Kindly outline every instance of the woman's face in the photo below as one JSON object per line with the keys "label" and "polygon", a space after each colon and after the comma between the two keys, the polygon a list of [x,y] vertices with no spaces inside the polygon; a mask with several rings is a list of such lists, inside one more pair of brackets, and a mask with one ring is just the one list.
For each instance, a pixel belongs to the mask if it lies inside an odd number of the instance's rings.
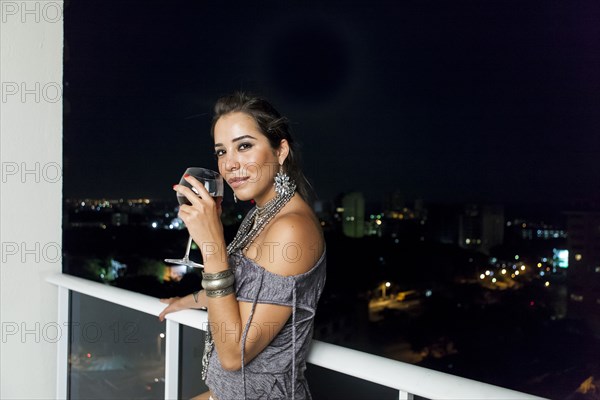
{"label": "woman's face", "polygon": [[222,115],[217,121],[214,128],[215,151],[217,158],[220,173],[232,188],[237,198],[243,201],[254,199],[260,207],[275,195],[273,184],[275,176],[288,153],[287,141],[283,140],[279,149],[273,150],[266,136],[262,134],[253,118],[247,114],[239,112]]}

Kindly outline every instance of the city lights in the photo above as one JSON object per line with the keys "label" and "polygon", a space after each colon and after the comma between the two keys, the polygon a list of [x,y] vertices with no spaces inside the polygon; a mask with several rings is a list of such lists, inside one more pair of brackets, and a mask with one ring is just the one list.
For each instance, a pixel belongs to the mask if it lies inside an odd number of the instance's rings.
{"label": "city lights", "polygon": [[[509,292],[521,290],[529,285],[536,285],[551,295],[550,277],[559,270],[558,260],[566,264],[569,258],[574,262],[583,258],[583,251],[568,258],[567,250],[555,250],[553,257],[546,259],[540,254],[525,254],[516,249],[509,252],[506,257],[496,255],[492,252],[486,259],[484,253],[475,254],[481,250],[479,246],[490,241],[479,232],[468,231],[456,244],[469,251],[462,260],[465,266],[480,267],[472,277],[462,276],[460,281],[466,284],[478,282],[481,290],[490,295],[485,301],[496,302],[501,292]],[[73,218],[70,222],[74,228],[85,226],[87,220],[83,217],[96,218],[96,226],[104,225],[108,229],[121,225],[138,226],[152,231],[175,230],[185,229],[185,225],[176,216],[177,208],[170,205],[152,201],[150,207],[144,202],[106,202],[102,200],[86,200],[81,209],[79,200],[74,200],[71,210]],[[318,216],[320,225],[329,231],[338,229],[342,230],[344,221],[363,223],[365,231],[370,230],[371,234],[389,238],[389,244],[395,248],[400,244],[408,245],[411,240],[434,242],[439,239],[429,236],[428,231],[416,226],[425,223],[425,217],[408,209],[392,210],[384,214],[379,211],[361,214],[348,212],[344,215],[335,214],[332,206],[329,214],[324,213]],[[419,303],[433,296],[431,290],[416,291],[410,289],[409,282],[393,282],[380,280],[376,290],[371,290],[369,306],[369,320],[375,321],[394,317],[399,314],[406,316],[409,312],[418,315],[422,312]],[[161,272],[161,280],[173,282],[180,279],[187,271],[176,271],[172,266],[165,273]],[[398,261],[379,254],[374,259],[380,266],[393,267]],[[244,218],[244,214],[234,209],[224,218],[231,224],[237,223]],[[95,279],[100,276],[100,280],[108,282],[118,275],[99,269],[95,271]],[[527,300],[521,305],[536,311],[538,304],[546,304],[534,297]],[[154,336],[158,346],[163,346],[166,339],[166,332],[160,332]],[[530,274],[525,263],[535,260],[530,266],[533,271],[537,265],[538,274]],[[528,228],[534,232],[530,235],[535,239],[537,226],[528,223]],[[193,241],[191,250],[198,251],[197,245]],[[521,220],[512,227],[520,228]],[[466,309],[464,300],[459,306]],[[337,209],[348,211],[350,207]],[[140,214],[147,218],[138,218]],[[406,231],[408,227],[415,230]],[[534,240],[529,237],[521,239]],[[96,360],[99,355],[94,352]]]}

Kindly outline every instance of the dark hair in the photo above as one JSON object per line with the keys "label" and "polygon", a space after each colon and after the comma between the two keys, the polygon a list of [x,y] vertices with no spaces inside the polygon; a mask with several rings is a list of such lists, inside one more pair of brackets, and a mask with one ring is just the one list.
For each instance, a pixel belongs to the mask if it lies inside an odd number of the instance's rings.
{"label": "dark hair", "polygon": [[235,92],[229,95],[224,96],[218,99],[214,107],[214,114],[211,129],[211,134],[214,139],[214,127],[221,116],[236,112],[242,112],[252,117],[255,121],[262,134],[268,139],[270,144],[273,149],[279,149],[282,139],[286,139],[289,145],[289,153],[284,162],[283,167],[284,170],[296,184],[298,192],[304,200],[308,202],[312,199],[313,193],[312,187],[302,172],[300,164],[300,157],[296,142],[292,138],[287,118],[283,117],[269,102],[262,98],[249,95],[243,92]]}

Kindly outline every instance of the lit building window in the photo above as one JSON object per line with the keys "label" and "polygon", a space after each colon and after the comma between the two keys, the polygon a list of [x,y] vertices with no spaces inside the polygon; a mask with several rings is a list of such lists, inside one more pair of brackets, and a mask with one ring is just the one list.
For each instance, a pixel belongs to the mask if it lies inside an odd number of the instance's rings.
{"label": "lit building window", "polygon": [[583,300],[583,296],[578,294],[572,293],[570,296],[571,300],[578,302],[582,302]]}

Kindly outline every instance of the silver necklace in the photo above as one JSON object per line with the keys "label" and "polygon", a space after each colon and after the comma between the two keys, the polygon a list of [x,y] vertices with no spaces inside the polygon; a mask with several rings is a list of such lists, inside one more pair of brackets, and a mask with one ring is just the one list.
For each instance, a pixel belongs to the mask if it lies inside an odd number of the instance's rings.
{"label": "silver necklace", "polygon": [[228,255],[240,249],[248,250],[249,247],[273,218],[289,201],[294,195],[296,186],[291,183],[289,192],[283,195],[277,194],[275,197],[262,207],[257,206],[250,211],[248,217],[244,220],[232,242],[228,245],[227,249]]}

